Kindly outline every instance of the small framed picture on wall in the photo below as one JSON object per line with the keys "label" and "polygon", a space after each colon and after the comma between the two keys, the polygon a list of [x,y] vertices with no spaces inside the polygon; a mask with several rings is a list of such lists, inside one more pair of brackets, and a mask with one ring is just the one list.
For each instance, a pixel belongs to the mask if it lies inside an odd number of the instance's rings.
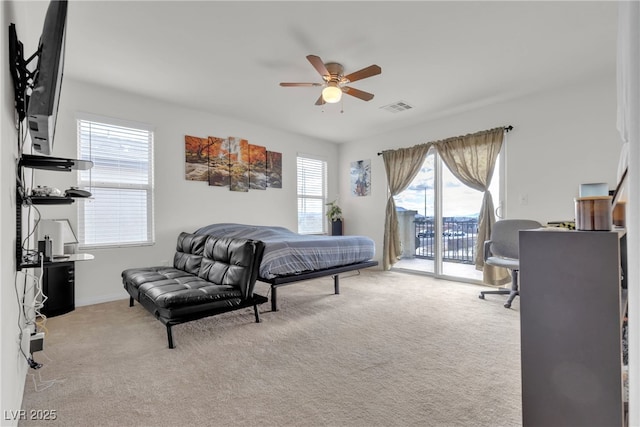
{"label": "small framed picture on wall", "polygon": [[369,196],[371,189],[371,159],[361,160],[351,163],[350,173],[351,189],[352,195],[359,196]]}

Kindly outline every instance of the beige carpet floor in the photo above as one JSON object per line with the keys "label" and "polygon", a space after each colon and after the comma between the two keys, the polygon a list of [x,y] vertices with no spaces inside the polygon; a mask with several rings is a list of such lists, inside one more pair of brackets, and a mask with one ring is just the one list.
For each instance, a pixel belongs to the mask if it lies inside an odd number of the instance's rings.
{"label": "beige carpet floor", "polygon": [[[82,307],[68,314],[48,319],[44,351],[36,353],[34,358],[45,366],[37,371],[31,370],[26,380],[23,410],[56,410],[56,421],[23,421],[18,425],[103,426],[521,426],[520,352],[518,298],[510,310],[503,308],[504,296],[492,296],[483,301],[478,298],[479,286],[452,282],[412,274],[369,270],[341,279],[341,295],[334,295],[332,279],[324,278],[279,288],[279,312],[271,312],[268,303],[261,306],[262,323],[256,324],[250,308],[173,327],[176,349],[167,348],[165,327],[139,305],[129,309],[127,300]],[[266,295],[270,287],[258,282],[257,292]]]}

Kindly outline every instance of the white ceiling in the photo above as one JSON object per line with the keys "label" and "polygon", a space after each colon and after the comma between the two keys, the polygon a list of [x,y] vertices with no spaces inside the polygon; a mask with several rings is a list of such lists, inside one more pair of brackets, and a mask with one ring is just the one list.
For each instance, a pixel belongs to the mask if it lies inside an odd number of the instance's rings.
{"label": "white ceiling", "polygon": [[[69,5],[65,77],[86,81],[206,111],[340,143],[394,130],[446,115],[605,74],[615,76],[617,5],[613,1],[591,2],[382,1],[300,2],[142,1],[71,1]],[[345,95],[342,115],[340,105],[314,106],[322,88],[282,88],[278,82],[321,82],[320,77],[305,57],[309,54],[319,55],[325,62],[340,62],[347,74],[375,63],[381,67],[383,74],[353,83],[353,87],[376,94],[369,102]],[[379,108],[398,101],[408,102],[414,109],[394,114]]]}

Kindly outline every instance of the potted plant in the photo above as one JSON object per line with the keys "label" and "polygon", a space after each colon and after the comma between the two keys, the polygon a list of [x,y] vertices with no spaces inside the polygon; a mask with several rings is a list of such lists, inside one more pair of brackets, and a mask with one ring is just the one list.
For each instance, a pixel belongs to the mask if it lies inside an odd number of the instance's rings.
{"label": "potted plant", "polygon": [[333,201],[325,204],[329,207],[326,212],[326,215],[329,220],[331,224],[331,235],[342,235],[342,212],[341,208],[337,204],[337,200]]}

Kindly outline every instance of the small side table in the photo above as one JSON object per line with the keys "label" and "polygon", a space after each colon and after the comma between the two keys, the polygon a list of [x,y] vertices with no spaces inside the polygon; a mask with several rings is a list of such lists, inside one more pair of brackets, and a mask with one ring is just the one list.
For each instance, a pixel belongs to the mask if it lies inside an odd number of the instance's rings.
{"label": "small side table", "polygon": [[42,291],[47,298],[44,302],[41,312],[48,317],[53,317],[67,313],[75,309],[75,261],[85,261],[94,259],[94,255],[81,253],[82,254],[72,254],[62,257],[56,257],[53,261],[43,264]]}
{"label": "small side table", "polygon": [[343,234],[343,220],[337,220],[331,222],[331,235],[334,236],[342,236]]}

